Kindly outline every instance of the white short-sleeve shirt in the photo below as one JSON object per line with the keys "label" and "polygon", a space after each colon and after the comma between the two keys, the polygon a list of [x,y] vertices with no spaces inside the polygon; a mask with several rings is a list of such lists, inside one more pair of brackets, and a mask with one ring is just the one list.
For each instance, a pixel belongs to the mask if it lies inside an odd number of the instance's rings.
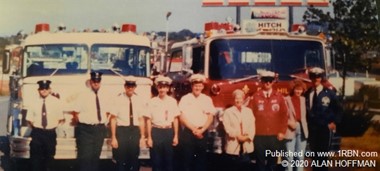
{"label": "white short-sleeve shirt", "polygon": [[78,118],[80,123],[91,124],[102,124],[107,122],[108,121],[107,114],[106,114],[109,110],[108,111],[110,101],[112,101],[109,94],[108,94],[100,88],[98,91],[98,96],[101,114],[101,121],[99,122],[97,113],[96,100],[96,95],[93,90],[90,88],[82,92],[79,96],[77,100],[74,104],[74,111],[79,113]]}
{"label": "white short-sleeve shirt", "polygon": [[177,102],[173,97],[167,96],[165,98],[161,99],[158,97],[153,97],[149,102],[147,107],[148,111],[144,116],[150,118],[153,125],[160,126],[171,126],[173,121],[175,117],[179,116],[180,113]]}
{"label": "white short-sleeve shirt", "polygon": [[188,93],[188,94],[182,97],[179,103],[179,108],[183,116],[186,119],[192,124],[197,127],[201,127],[202,126],[206,123],[207,119],[207,113],[211,113],[213,116],[216,112],[216,110],[213,103],[211,98],[203,93],[201,94],[197,97],[195,97],[193,93]]}
{"label": "white short-sleeve shirt", "polygon": [[[50,95],[45,98],[45,103],[47,120],[47,124],[46,129],[52,129],[57,127],[59,123],[59,121],[64,119],[63,110],[63,103],[57,98],[51,95]],[[25,108],[27,111],[26,120],[32,122],[33,126],[39,128],[43,128],[42,123],[42,111],[43,101],[44,99],[40,97],[40,98],[30,102],[29,104],[25,104]]]}
{"label": "white short-sleeve shirt", "polygon": [[[117,120],[117,126],[131,126],[130,123],[130,118],[129,114],[130,110],[130,102],[129,98],[126,94],[125,92],[124,92],[120,94],[113,100],[113,104],[111,106],[110,111],[111,115],[112,115],[116,116]],[[132,102],[133,116],[133,126],[139,126],[139,118],[143,116],[145,112],[146,114],[146,104],[138,95],[134,94],[131,98]]]}

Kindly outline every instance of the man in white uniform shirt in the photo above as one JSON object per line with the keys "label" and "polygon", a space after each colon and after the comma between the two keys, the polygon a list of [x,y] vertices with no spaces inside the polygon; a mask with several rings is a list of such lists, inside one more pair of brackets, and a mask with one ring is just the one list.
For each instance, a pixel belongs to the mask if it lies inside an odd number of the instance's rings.
{"label": "man in white uniform shirt", "polygon": [[46,171],[50,163],[54,158],[56,147],[57,142],[56,137],[57,137],[55,129],[60,124],[64,122],[63,109],[63,105],[59,99],[51,94],[50,86],[51,82],[50,80],[42,80],[37,82],[39,86],[38,90],[39,94],[39,98],[35,100],[29,104],[25,104],[27,112],[26,119],[29,123],[32,128],[31,136],[32,140],[30,143],[30,151],[32,167],[32,171]]}
{"label": "man in white uniform shirt", "polygon": [[135,171],[139,171],[139,163],[138,158],[140,150],[140,145],[145,145],[145,122],[143,116],[146,106],[144,101],[135,93],[136,86],[136,78],[132,76],[127,76],[124,86],[125,92],[121,93],[114,101],[113,105],[110,111],[111,115],[111,145],[113,149],[113,155],[117,163],[117,170],[122,171],[122,170]]}
{"label": "man in white uniform shirt", "polygon": [[177,146],[178,142],[178,122],[179,110],[177,102],[174,98],[169,96],[168,94],[172,80],[168,77],[160,76],[156,78],[155,83],[158,90],[158,95],[150,100],[148,104],[148,112],[145,116],[147,119],[147,131],[148,139],[147,144],[151,149],[150,153],[153,166],[153,171],[173,171],[173,146]]}
{"label": "man in white uniform shirt", "polygon": [[216,112],[216,110],[210,97],[202,93],[206,79],[203,75],[199,74],[195,74],[190,77],[192,92],[182,97],[179,103],[179,107],[181,112],[180,119],[181,122],[185,128],[184,129],[181,137],[182,137],[184,157],[184,171],[193,170],[200,171],[207,170],[207,136],[207,130],[213,121],[213,117]]}
{"label": "man in white uniform shirt", "polygon": [[99,166],[99,160],[102,148],[107,131],[105,124],[107,121],[107,117],[106,113],[107,109],[107,101],[109,101],[108,96],[101,88],[101,80],[102,72],[91,72],[91,78],[89,81],[90,87],[79,95],[78,100],[75,104],[76,105],[74,110],[77,114],[79,122],[76,128],[76,132],[77,154],[79,165],[81,171],[97,171]]}

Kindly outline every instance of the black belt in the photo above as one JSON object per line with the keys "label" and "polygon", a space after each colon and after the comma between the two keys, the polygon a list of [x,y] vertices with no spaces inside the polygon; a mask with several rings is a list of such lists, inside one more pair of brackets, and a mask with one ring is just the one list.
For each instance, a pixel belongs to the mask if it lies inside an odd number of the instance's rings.
{"label": "black belt", "polygon": [[105,126],[105,124],[104,123],[94,124],[80,123],[79,124],[79,125],[89,127],[98,127]]}
{"label": "black belt", "polygon": [[116,127],[125,128],[139,128],[139,126],[134,126],[136,125],[132,126],[119,126],[119,125]]}
{"label": "black belt", "polygon": [[56,128],[46,129],[35,127],[33,127],[33,130],[40,131],[50,132],[55,131]]}
{"label": "black belt", "polygon": [[153,128],[164,129],[171,129],[172,127],[172,125],[162,126],[156,125],[152,125]]}

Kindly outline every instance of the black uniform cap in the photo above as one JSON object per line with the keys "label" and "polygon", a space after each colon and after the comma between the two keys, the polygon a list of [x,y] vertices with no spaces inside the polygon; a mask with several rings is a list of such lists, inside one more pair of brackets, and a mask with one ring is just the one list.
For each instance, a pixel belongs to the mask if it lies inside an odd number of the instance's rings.
{"label": "black uniform cap", "polygon": [[41,80],[36,83],[40,86],[39,87],[38,90],[49,89],[50,87],[51,81],[49,80]]}
{"label": "black uniform cap", "polygon": [[101,77],[103,73],[101,72],[92,72],[90,73],[91,75],[91,80],[95,82],[100,82],[101,81]]}

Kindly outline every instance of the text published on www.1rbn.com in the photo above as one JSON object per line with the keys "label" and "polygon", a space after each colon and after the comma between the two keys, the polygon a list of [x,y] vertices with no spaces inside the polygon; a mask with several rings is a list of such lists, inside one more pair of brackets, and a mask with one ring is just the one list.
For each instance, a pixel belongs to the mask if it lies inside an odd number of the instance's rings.
{"label": "text published on www.1rbn.com", "polygon": [[[370,152],[371,151],[348,150],[344,150],[325,152],[321,152],[303,151],[299,152],[285,151],[277,151],[266,150],[264,154],[268,157],[282,157],[281,165],[284,167],[292,166],[290,167],[328,167],[345,168],[349,167],[350,168],[376,168],[377,164],[374,158],[378,158],[378,152],[374,151]],[[321,161],[313,160],[314,157],[325,157],[329,158],[332,157],[336,157],[336,159],[330,159]],[[293,157],[293,160],[287,160],[288,157]],[[298,160],[299,157],[303,157],[303,160]],[[345,159],[339,159],[343,157]]]}

